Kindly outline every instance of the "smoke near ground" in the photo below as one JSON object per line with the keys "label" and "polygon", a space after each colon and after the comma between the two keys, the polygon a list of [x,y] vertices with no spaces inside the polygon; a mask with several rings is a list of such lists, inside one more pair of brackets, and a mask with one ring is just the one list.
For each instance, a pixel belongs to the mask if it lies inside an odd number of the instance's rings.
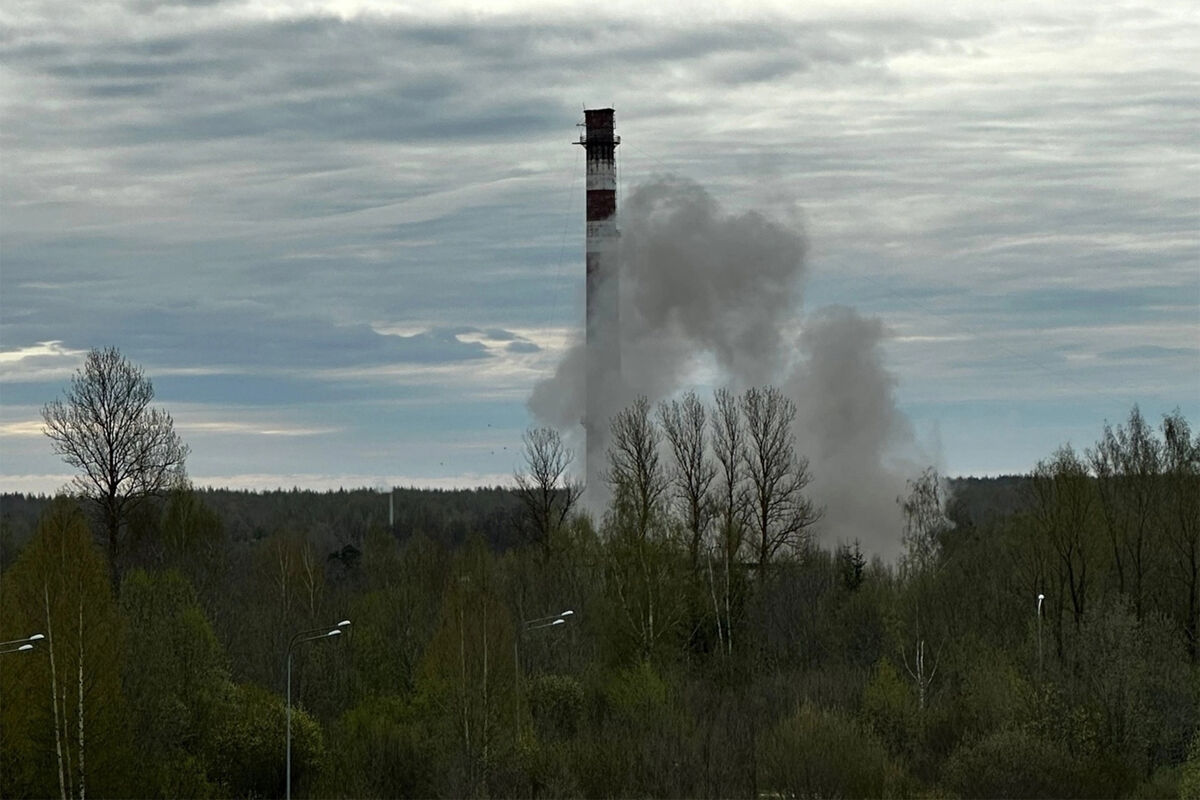
{"label": "smoke near ground", "polygon": [[[911,426],[895,405],[894,380],[882,362],[883,324],[844,307],[823,308],[806,316],[803,309],[806,243],[803,233],[756,212],[728,214],[704,188],[688,180],[667,176],[635,189],[620,209],[621,249],[620,263],[621,379],[597,388],[609,417],[643,394],[655,402],[703,383],[740,389],[768,383],[782,387],[798,406],[797,442],[812,471],[811,496],[827,510],[819,534],[828,541],[861,540],[866,550],[889,558],[898,552],[901,523],[896,497],[904,492],[905,480],[919,472]],[[576,453],[583,453],[581,420],[585,406],[586,360],[582,341],[570,348],[552,376],[536,383],[528,405],[540,423],[555,426],[576,442]]]}
{"label": "smoke near ground", "polygon": [[895,404],[894,390],[895,380],[884,365],[882,347],[886,332],[880,319],[862,317],[852,308],[832,305],[807,315],[799,342],[802,358],[792,369],[782,387],[798,405],[796,433],[798,449],[809,458],[812,477],[809,490],[816,501],[826,508],[821,534],[828,541],[848,542],[859,538],[867,551],[889,558],[899,554],[902,521],[896,498],[906,493],[906,481],[918,477],[922,468],[910,423]]}

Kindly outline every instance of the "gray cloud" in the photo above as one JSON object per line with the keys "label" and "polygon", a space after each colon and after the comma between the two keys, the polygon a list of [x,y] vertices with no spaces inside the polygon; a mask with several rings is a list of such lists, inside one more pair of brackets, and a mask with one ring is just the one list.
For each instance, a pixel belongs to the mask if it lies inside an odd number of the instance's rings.
{"label": "gray cloud", "polygon": [[[897,377],[896,402],[915,411],[918,430],[969,401],[979,403],[979,419],[958,429],[1009,428],[1012,413],[1049,439],[1081,436],[1062,416],[1046,424],[1046,395],[1074,398],[1072,419],[1118,415],[1108,394],[1170,408],[1195,395],[1196,256],[1197,196],[1194,166],[1199,120],[1194,15],[1180,2],[1103,13],[1087,6],[978,12],[960,8],[810,10],[773,17],[744,9],[728,20],[695,15],[669,23],[626,10],[498,15],[364,13],[344,19],[285,8],[268,20],[251,3],[74,4],[50,2],[6,7],[0,47],[3,64],[3,270],[0,274],[0,338],[6,350],[59,339],[70,349],[127,340],[165,366],[208,363],[216,353],[238,351],[239,369],[291,370],[313,346],[313,364],[494,365],[506,358],[550,356],[521,343],[475,358],[478,342],[381,338],[373,329],[574,327],[581,313],[582,166],[572,140],[582,103],[617,105],[622,190],[654,173],[679,172],[702,182],[735,218],[754,207],[779,220],[802,219],[811,241],[805,292],[809,305],[844,304],[885,320],[899,338],[880,342]],[[1182,349],[1175,357],[1123,359],[1119,375],[1105,374],[1106,354],[1139,348]],[[948,441],[949,465],[979,462],[969,445]],[[1044,456],[1031,439],[1007,463]],[[1057,354],[1044,368],[1029,365],[1045,352]],[[980,401],[1003,396],[1002,411]]]}
{"label": "gray cloud", "polygon": [[1152,345],[1138,346],[1105,351],[1099,354],[1101,358],[1119,361],[1132,360],[1184,359],[1193,364],[1200,360],[1200,346],[1191,348],[1177,347],[1164,347]]}
{"label": "gray cloud", "polygon": [[[6,58],[14,72],[53,78],[66,95],[94,101],[91,124],[70,135],[126,143],[274,136],[390,141],[512,139],[553,131],[572,110],[557,90],[576,85],[596,74],[628,74],[656,80],[684,64],[729,87],[776,81],[820,65],[879,64],[884,57],[931,48],[947,37],[976,37],[983,31],[979,25],[928,25],[846,21],[831,26],[738,24],[667,29],[620,21],[593,20],[587,28],[561,23],[474,20],[469,23],[405,24],[374,17],[350,21],[318,17],[211,27],[147,38],[114,36],[64,45],[34,35],[7,47]],[[123,98],[147,103],[137,114],[116,114],[111,102]],[[25,123],[50,136],[53,132],[31,120]],[[491,88],[506,87],[501,103]]]}
{"label": "gray cloud", "polygon": [[[478,342],[462,341],[457,336],[475,330],[471,328],[438,327],[409,335],[380,334],[365,324],[338,325],[319,317],[273,313],[262,307],[233,306],[224,308],[177,300],[161,307],[90,314],[75,331],[79,339],[93,346],[114,345],[134,359],[161,367],[234,369],[260,367],[277,371],[338,369],[394,364],[441,364],[490,358],[487,348]],[[36,336],[54,327],[51,323],[31,328]]]}

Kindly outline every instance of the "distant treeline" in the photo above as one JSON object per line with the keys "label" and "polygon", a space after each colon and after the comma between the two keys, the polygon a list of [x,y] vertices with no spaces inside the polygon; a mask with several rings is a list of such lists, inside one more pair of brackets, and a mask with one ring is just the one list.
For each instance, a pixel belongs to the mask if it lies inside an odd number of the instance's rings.
{"label": "distant treeline", "polygon": [[[350,545],[359,549],[371,527],[389,527],[389,499],[386,490],[364,489],[319,491],[298,489],[262,491],[196,488],[194,494],[220,517],[230,542],[257,541],[283,530],[302,531],[331,553]],[[445,547],[456,548],[472,536],[479,536],[494,550],[503,551],[520,543],[518,524],[521,505],[511,486],[454,490],[394,488],[391,531],[400,538],[421,534]],[[951,518],[971,524],[995,519],[1019,511],[1023,502],[1020,489],[1027,476],[945,478]],[[0,564],[6,564],[33,534],[37,521],[55,498],[44,494],[2,493],[0,499]]]}
{"label": "distant treeline", "polygon": [[[360,548],[371,527],[389,527],[389,499],[386,491],[374,489],[319,491],[298,489],[263,491],[196,488],[193,494],[220,517],[230,542],[257,541],[283,530],[301,531],[331,552],[348,545]],[[396,488],[393,493],[393,531],[399,536],[423,535],[448,547],[459,546],[470,536],[480,535],[496,549],[505,549],[517,543],[515,517],[520,505],[510,488],[497,487],[454,490]],[[55,498],[41,494],[0,493],[0,542],[9,556],[33,535],[38,519]],[[161,503],[149,516],[161,513]]]}

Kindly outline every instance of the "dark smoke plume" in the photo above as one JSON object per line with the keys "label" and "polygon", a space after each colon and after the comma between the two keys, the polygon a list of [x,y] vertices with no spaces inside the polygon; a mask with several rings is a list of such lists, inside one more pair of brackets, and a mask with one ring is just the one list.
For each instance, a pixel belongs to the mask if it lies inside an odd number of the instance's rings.
{"label": "dark smoke plume", "polygon": [[[896,457],[914,446],[909,424],[895,406],[892,378],[882,364],[883,324],[846,308],[823,309],[803,319],[806,241],[802,233],[757,213],[728,214],[708,192],[694,182],[668,176],[637,188],[620,209],[620,329],[622,379],[592,390],[602,392],[603,406],[611,417],[641,393],[655,402],[701,383],[742,388],[770,383],[786,390],[799,406],[797,438],[802,454],[810,459],[812,499],[827,508],[821,534],[831,541],[861,539],[866,549],[889,558],[898,551],[900,518],[896,500],[913,468]],[[570,348],[552,376],[536,384],[528,405],[537,419],[578,438],[584,405],[586,355],[581,341]]]}

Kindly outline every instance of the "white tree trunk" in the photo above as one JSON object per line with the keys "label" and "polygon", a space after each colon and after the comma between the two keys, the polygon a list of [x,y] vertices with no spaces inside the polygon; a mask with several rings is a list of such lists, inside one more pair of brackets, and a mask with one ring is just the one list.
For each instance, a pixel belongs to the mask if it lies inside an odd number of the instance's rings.
{"label": "white tree trunk", "polygon": [[726,649],[720,605],[716,593],[716,587],[712,563],[712,552],[709,548],[706,559],[708,580],[711,598],[714,605],[714,612],[717,625],[718,643],[721,652],[724,653]]}
{"label": "white tree trunk", "polygon": [[48,586],[44,581],[43,588],[46,631],[49,641],[49,659],[51,679],[51,694],[54,724],[55,743],[58,767],[58,775],[61,800],[67,800],[66,784],[63,766],[62,737],[59,715],[59,706],[57,684],[56,663],[54,655],[55,636],[52,629],[48,591]]}
{"label": "white tree trunk", "polygon": [[84,734],[84,642],[83,603],[82,586],[78,595],[78,622],[79,626],[78,665],[77,675],[78,679],[78,759],[79,781],[79,800],[85,800],[86,791],[84,745],[85,741]]}

